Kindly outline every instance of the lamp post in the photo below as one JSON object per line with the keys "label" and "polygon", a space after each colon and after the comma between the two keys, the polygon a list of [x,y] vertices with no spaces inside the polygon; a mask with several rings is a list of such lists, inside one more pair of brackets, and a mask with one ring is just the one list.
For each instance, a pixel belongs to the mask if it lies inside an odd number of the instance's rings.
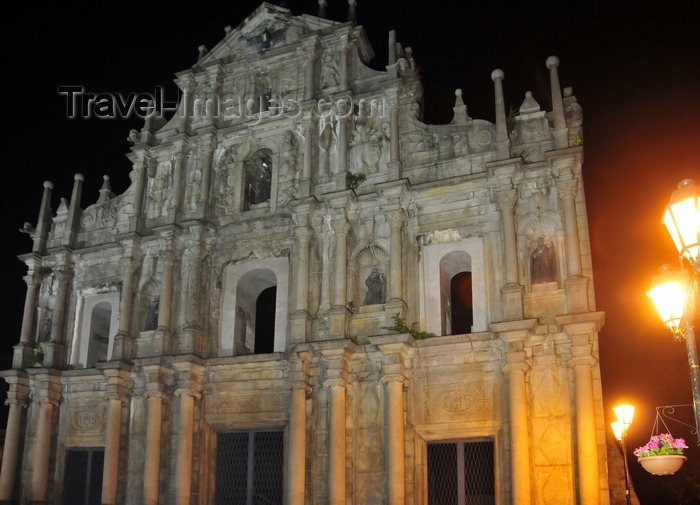
{"label": "lamp post", "polygon": [[613,408],[617,417],[618,421],[611,424],[615,438],[621,443],[623,456],[625,481],[626,499],[627,505],[631,505],[630,485],[629,470],[628,465],[626,445],[627,432],[632,423],[634,415],[634,406],[630,405],[622,405]]}
{"label": "lamp post", "polygon": [[696,296],[700,282],[700,188],[689,178],[678,183],[678,189],[673,192],[669,204],[666,208],[662,221],[666,226],[678,250],[682,269],[685,258],[692,267],[692,280],[687,270],[675,271],[668,265],[661,266],[661,271],[652,281],[652,287],[647,294],[654,302],[665,326],[672,331],[676,340],[685,339],[691,378],[696,431],[700,447],[700,374],[693,321],[696,307]]}

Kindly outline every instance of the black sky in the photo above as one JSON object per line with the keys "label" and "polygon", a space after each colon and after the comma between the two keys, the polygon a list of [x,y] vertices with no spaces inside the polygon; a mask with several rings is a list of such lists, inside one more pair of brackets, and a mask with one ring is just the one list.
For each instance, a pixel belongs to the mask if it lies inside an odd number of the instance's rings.
{"label": "black sky", "polygon": [[[677,264],[675,250],[659,219],[675,185],[686,177],[700,182],[700,46],[694,2],[670,1],[643,8],[641,2],[540,1],[436,1],[358,0],[358,22],[364,26],[377,55],[371,65],[381,69],[386,63],[387,31],[395,29],[403,46],[411,46],[423,77],[426,121],[444,124],[451,119],[455,88],[461,88],[471,117],[494,120],[492,69],[504,69],[506,104],[518,108],[529,89],[544,108],[551,110],[546,57],[559,56],[561,86],[572,86],[584,112],[584,169],[598,309],[606,312],[605,325],[599,337],[606,416],[618,401],[627,400],[639,407],[629,445],[642,445],[651,433],[655,405],[691,403],[690,382],[685,351],[658,322],[645,293],[652,275],[663,262]],[[65,99],[57,93],[60,85],[80,85],[93,92],[151,92],[159,85],[175,97],[174,74],[194,65],[200,43],[210,48],[223,38],[225,25],[236,26],[259,5],[259,1],[157,2],[127,1],[105,3],[81,1],[24,1],[4,6],[0,21],[3,77],[0,85],[4,183],[0,187],[2,286],[0,363],[4,369],[11,365],[11,346],[18,341],[25,287],[21,277],[26,271],[15,256],[31,250],[31,240],[17,231],[26,220],[35,224],[44,180],[55,182],[53,210],[61,197],[69,198],[74,172],[86,175],[83,208],[96,201],[103,174],[110,175],[114,191],[120,194],[128,185],[128,130],[141,127],[140,120],[67,120]],[[316,0],[287,0],[286,5],[295,14],[316,14]],[[329,18],[344,21],[347,8],[342,0],[329,0]],[[675,436],[695,437],[680,431]]]}

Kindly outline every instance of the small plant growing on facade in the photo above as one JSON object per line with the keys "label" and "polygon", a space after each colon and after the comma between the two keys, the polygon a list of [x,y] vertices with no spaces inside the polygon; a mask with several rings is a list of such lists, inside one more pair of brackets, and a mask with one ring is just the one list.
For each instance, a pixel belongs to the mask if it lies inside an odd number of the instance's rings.
{"label": "small plant growing on facade", "polygon": [[570,142],[572,146],[579,146],[582,144],[583,140],[581,136],[577,135],[573,135],[570,139]]}
{"label": "small plant growing on facade", "polygon": [[384,326],[380,328],[399,333],[408,333],[416,340],[425,340],[429,338],[436,337],[435,333],[422,331],[417,328],[417,323],[412,323],[410,328],[398,312],[392,318],[394,324],[391,326]]}
{"label": "small plant growing on facade", "polygon": [[38,276],[42,278],[44,278],[52,274],[53,273],[53,269],[49,266],[39,266],[35,271]]}
{"label": "small plant growing on facade", "polygon": [[346,189],[350,189],[354,191],[356,189],[366,180],[366,175],[361,173],[353,173],[348,171],[346,174]]}
{"label": "small plant growing on facade", "polygon": [[514,108],[510,106],[508,114],[506,118],[506,125],[509,137],[515,129],[517,122],[517,116],[519,115],[519,111]]}
{"label": "small plant growing on facade", "polygon": [[37,344],[32,355],[29,358],[30,363],[34,366],[42,366],[43,364],[45,354],[41,344]]}

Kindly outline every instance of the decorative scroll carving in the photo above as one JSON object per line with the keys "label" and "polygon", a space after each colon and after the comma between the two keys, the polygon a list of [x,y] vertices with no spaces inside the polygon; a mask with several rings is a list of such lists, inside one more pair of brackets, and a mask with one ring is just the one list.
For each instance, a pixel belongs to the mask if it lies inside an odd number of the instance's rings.
{"label": "decorative scroll carving", "polygon": [[83,406],[81,407],[74,407],[70,412],[70,435],[93,435],[102,433],[104,422],[104,409],[100,407],[96,408],[93,406]]}

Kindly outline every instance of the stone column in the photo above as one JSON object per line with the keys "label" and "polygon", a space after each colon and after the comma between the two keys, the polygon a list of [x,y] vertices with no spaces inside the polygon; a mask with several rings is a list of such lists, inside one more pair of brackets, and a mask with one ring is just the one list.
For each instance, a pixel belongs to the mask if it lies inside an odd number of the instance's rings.
{"label": "stone column", "polygon": [[405,505],[405,468],[404,411],[403,382],[400,378],[390,377],[385,379],[388,399],[387,404],[387,453],[388,463],[387,467],[388,475],[388,505]]}
{"label": "stone column", "polygon": [[171,157],[171,161],[173,164],[173,195],[171,201],[171,207],[177,212],[182,207],[183,189],[183,167],[186,154],[186,141],[175,141],[175,150]]}
{"label": "stone column", "polygon": [[178,457],[176,463],[175,479],[176,485],[176,505],[189,505],[191,501],[192,465],[193,443],[194,409],[194,402],[195,398],[200,398],[201,394],[188,389],[179,389],[175,391],[175,396],[180,398],[179,429],[177,441],[177,451]]}
{"label": "stone column", "polygon": [[134,177],[131,178],[135,183],[133,206],[133,214],[137,222],[144,218],[143,212],[144,208],[144,199],[146,183],[147,167],[148,162],[144,153],[140,153],[140,155],[134,163],[133,168]]}
{"label": "stone column", "polygon": [[308,110],[309,117],[304,117],[302,121],[304,135],[303,158],[302,171],[300,183],[300,197],[310,197],[313,192],[312,174],[313,156],[313,131],[314,123],[312,119],[312,113]]}
{"label": "stone column", "polygon": [[302,385],[292,387],[291,394],[290,424],[289,433],[289,461],[288,465],[289,485],[289,503],[292,505],[304,505],[305,499],[306,457],[306,387]]}
{"label": "stone column", "polygon": [[307,445],[306,420],[306,403],[307,393],[312,392],[309,383],[309,371],[310,363],[313,357],[310,347],[306,344],[301,344],[294,349],[289,358],[289,371],[288,376],[291,393],[291,399],[289,429],[288,465],[287,469],[288,481],[288,493],[290,505],[305,505],[306,477],[306,449]]}
{"label": "stone column", "polygon": [[523,315],[522,301],[523,293],[522,287],[519,283],[518,274],[517,247],[514,213],[514,208],[517,198],[517,193],[515,189],[494,192],[497,201],[501,212],[503,225],[505,268],[506,285],[500,289],[503,303],[503,313],[504,320],[511,320],[522,319]]}
{"label": "stone column", "polygon": [[131,326],[134,289],[133,287],[135,271],[139,268],[141,260],[140,255],[138,254],[136,241],[128,239],[121,243],[125,250],[125,257],[121,258],[121,262],[123,267],[123,277],[120,302],[119,307],[119,321],[118,331],[114,340],[114,347],[112,355],[112,360],[122,360],[131,358],[132,348],[132,343]]}
{"label": "stone column", "polygon": [[65,324],[66,308],[68,303],[69,287],[72,280],[72,263],[67,257],[63,257],[54,271],[57,279],[57,285],[50,340],[48,343],[43,344],[44,353],[44,367],[52,367],[60,364],[63,357],[63,352],[65,345]]}
{"label": "stone column", "polygon": [[506,116],[502,83],[504,77],[504,73],[501,69],[497,69],[492,72],[491,77],[494,83],[495,97],[496,129],[496,144],[498,155],[498,159],[502,160],[510,157],[509,148],[509,139],[506,121]]}
{"label": "stone column", "polygon": [[326,381],[330,384],[324,386],[330,387],[330,410],[329,433],[329,469],[328,473],[329,505],[340,505],[345,504],[346,490],[346,438],[345,422],[346,410],[345,405],[346,395],[345,385],[334,381]]}
{"label": "stone column", "polygon": [[389,284],[389,296],[390,300],[395,302],[401,300],[403,292],[402,287],[402,236],[401,232],[403,223],[403,210],[394,210],[387,213],[387,220],[391,226],[390,245],[390,261]]}
{"label": "stone column", "polygon": [[350,229],[350,225],[344,218],[333,222],[336,237],[335,258],[335,266],[333,306],[345,308],[346,304],[347,282],[347,235]]}
{"label": "stone column", "polygon": [[309,281],[310,241],[313,233],[311,229],[307,227],[299,227],[295,229],[298,246],[298,260],[296,290],[296,311],[309,311]]}
{"label": "stone column", "polygon": [[342,91],[350,89],[349,66],[349,38],[346,34],[340,37],[340,53],[339,72],[340,90]]}
{"label": "stone column", "polygon": [[102,495],[102,505],[117,505],[117,494],[119,471],[120,441],[121,433],[121,420],[122,406],[124,405],[125,397],[113,394],[107,396],[108,405],[105,434],[105,450],[103,468]]}
{"label": "stone column", "polygon": [[148,409],[146,433],[146,440],[143,489],[143,505],[157,505],[159,496],[160,470],[161,433],[162,417],[162,411],[163,393],[156,391],[150,391],[145,394],[147,399]]}
{"label": "stone column", "polygon": [[304,45],[305,75],[304,80],[304,101],[312,100],[315,95],[316,69],[316,64],[318,56],[318,49],[320,42],[319,37],[315,37],[307,42],[305,40]]}
{"label": "stone column", "polygon": [[207,203],[209,200],[212,160],[214,149],[216,145],[216,135],[210,134],[203,138],[202,139],[202,144],[200,147],[203,153],[202,160],[202,165],[201,182],[199,200],[200,203]]}
{"label": "stone column", "polygon": [[531,501],[531,484],[530,479],[529,428],[527,389],[525,375],[529,368],[526,363],[513,360],[502,369],[508,375],[510,420],[509,418],[512,474],[512,505],[529,505]]}
{"label": "stone column", "polygon": [[567,261],[567,278],[580,276],[582,272],[578,232],[578,228],[575,203],[575,198],[578,187],[578,183],[577,179],[569,179],[571,180],[558,181],[557,186],[562,203],[564,217],[565,237],[565,242]]}
{"label": "stone column", "polygon": [[336,189],[341,190],[345,190],[345,179],[348,166],[348,117],[352,112],[349,108],[347,103],[344,99],[338,100],[338,110],[337,114],[338,126],[338,175],[340,179],[337,182]]}
{"label": "stone column", "polygon": [[49,181],[45,181],[43,184],[44,189],[35,231],[32,236],[33,240],[33,251],[41,255],[45,254],[46,250],[46,243],[52,223],[52,218],[50,206],[51,199],[51,195],[53,188],[53,184]]}
{"label": "stone column", "polygon": [[30,391],[26,373],[22,371],[7,371],[3,377],[9,386],[8,397],[4,404],[9,405],[9,413],[6,428],[0,472],[0,502],[12,502],[14,495],[14,487],[18,463],[18,456],[20,449],[22,422],[22,409],[27,407],[28,396]]}
{"label": "stone column", "polygon": [[53,409],[58,403],[48,398],[39,398],[35,401],[38,417],[37,428],[33,451],[31,479],[30,477],[31,485],[30,495],[33,502],[46,502],[47,498],[48,474],[50,458],[51,440]]}
{"label": "stone column", "polygon": [[34,342],[34,336],[33,331],[35,327],[35,320],[37,300],[37,289],[41,283],[41,279],[30,266],[30,271],[23,279],[27,286],[27,290],[25,298],[22,323],[20,333],[20,339],[19,344],[14,347],[13,368],[17,369],[27,367],[27,358],[31,355]]}
{"label": "stone column", "polygon": [[546,61],[546,65],[550,72],[550,78],[551,92],[553,111],[554,132],[555,145],[557,149],[562,149],[568,147],[568,130],[566,124],[564,108],[561,89],[558,74],[559,59],[555,56],[550,56]]}
{"label": "stone column", "polygon": [[576,417],[576,445],[579,481],[579,497],[581,505],[597,505],[601,504],[600,495],[600,482],[596,428],[595,403],[593,388],[592,367],[596,364],[596,360],[591,356],[581,356],[572,358],[568,365],[574,369]]}
{"label": "stone column", "polygon": [[181,300],[180,301],[183,315],[182,320],[183,325],[178,352],[184,354],[200,351],[202,325],[200,320],[201,298],[200,294],[203,260],[207,252],[202,239],[203,230],[199,227],[192,227],[190,230],[191,236],[186,242],[182,260]]}
{"label": "stone column", "polygon": [[175,260],[175,256],[173,250],[160,250],[160,257],[163,264],[162,282],[161,287],[158,310],[158,326],[153,335],[152,350],[153,355],[162,355],[167,354],[170,350],[171,326],[171,313],[173,282],[173,269]]}

